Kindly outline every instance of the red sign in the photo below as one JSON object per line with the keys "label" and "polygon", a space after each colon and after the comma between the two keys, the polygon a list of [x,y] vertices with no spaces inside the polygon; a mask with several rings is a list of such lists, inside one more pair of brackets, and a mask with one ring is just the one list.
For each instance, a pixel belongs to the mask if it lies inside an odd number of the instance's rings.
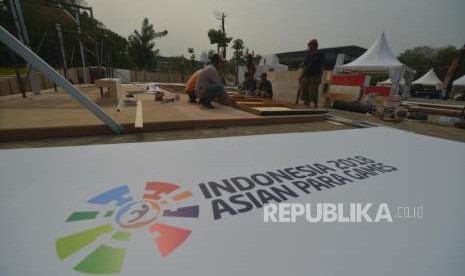
{"label": "red sign", "polygon": [[388,97],[390,94],[391,87],[381,86],[369,86],[371,87],[366,87],[364,90],[364,95],[375,94],[379,96],[383,96]]}
{"label": "red sign", "polygon": [[356,86],[361,87],[364,85],[365,75],[361,74],[355,74],[353,75],[333,75],[332,78],[331,83],[332,85],[351,86]]}

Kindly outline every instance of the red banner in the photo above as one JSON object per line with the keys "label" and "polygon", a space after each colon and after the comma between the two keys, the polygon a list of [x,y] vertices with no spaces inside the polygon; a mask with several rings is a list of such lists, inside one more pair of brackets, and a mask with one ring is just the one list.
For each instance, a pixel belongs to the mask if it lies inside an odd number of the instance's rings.
{"label": "red banner", "polygon": [[383,96],[388,97],[390,94],[391,87],[381,86],[369,86],[371,87],[366,87],[364,90],[364,95],[375,94],[379,96]]}
{"label": "red banner", "polygon": [[332,78],[331,83],[332,85],[351,86],[356,86],[361,87],[364,85],[365,75],[361,74],[355,74],[353,75],[333,75]]}

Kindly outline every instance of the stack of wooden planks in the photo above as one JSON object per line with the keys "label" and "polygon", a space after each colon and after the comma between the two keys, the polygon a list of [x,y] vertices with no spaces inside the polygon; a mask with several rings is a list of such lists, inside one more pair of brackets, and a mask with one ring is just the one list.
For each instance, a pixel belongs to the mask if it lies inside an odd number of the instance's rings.
{"label": "stack of wooden planks", "polygon": [[300,108],[285,102],[275,101],[269,99],[265,99],[254,97],[242,95],[236,92],[228,92],[229,97],[232,102],[232,106],[236,108],[256,115],[263,116],[278,116],[301,115],[308,115],[323,114],[327,113],[327,109],[320,109]]}
{"label": "stack of wooden planks", "polygon": [[457,105],[435,104],[431,103],[413,102],[402,102],[402,105],[406,106],[410,112],[423,112],[428,114],[437,115],[450,116],[454,117],[458,117],[462,116],[463,106]]}

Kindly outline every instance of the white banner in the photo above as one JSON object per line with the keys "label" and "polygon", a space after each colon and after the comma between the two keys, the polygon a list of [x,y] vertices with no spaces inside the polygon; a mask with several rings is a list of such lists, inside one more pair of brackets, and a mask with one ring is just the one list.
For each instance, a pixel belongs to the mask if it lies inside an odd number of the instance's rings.
{"label": "white banner", "polygon": [[56,148],[0,150],[0,276],[96,275],[242,275],[461,275],[465,275],[465,181],[465,144],[428,137],[386,128],[369,129],[162,142]]}

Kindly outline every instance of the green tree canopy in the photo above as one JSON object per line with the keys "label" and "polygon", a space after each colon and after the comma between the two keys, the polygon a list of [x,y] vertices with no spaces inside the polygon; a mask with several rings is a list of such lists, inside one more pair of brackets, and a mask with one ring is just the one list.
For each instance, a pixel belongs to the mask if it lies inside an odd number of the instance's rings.
{"label": "green tree canopy", "polygon": [[149,22],[148,18],[145,18],[142,23],[142,26],[140,32],[136,30],[134,32],[129,38],[129,54],[133,61],[136,67],[143,69],[149,69],[154,67],[155,62],[155,58],[159,51],[155,49],[155,40],[162,37],[166,36],[169,32],[167,30],[160,32],[156,32],[153,25]]}
{"label": "green tree canopy", "polygon": [[[459,49],[453,46],[442,47],[438,48],[434,48],[426,46],[422,46],[420,47],[416,47],[412,49],[408,49],[399,56],[399,60],[411,68],[417,71],[417,77],[421,76],[428,72],[432,67],[440,79],[443,79],[446,74],[448,69],[452,62],[459,54]],[[465,75],[465,59],[459,66],[457,74],[459,76]]]}
{"label": "green tree canopy", "polygon": [[232,37],[229,37],[222,32],[224,31],[220,30],[211,29],[208,31],[208,35],[210,42],[211,45],[216,44],[217,46],[217,53],[220,54],[220,48],[226,48],[232,40]]}

